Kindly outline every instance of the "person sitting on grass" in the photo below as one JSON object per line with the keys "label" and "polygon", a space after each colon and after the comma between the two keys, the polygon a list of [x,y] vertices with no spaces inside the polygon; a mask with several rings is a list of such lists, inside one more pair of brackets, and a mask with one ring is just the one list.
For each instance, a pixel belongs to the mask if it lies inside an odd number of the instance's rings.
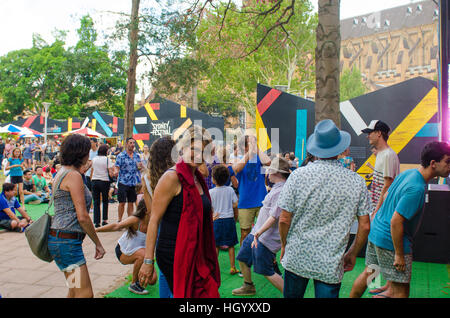
{"label": "person sitting on grass", "polygon": [[[20,204],[16,198],[17,187],[11,183],[3,183],[3,190],[0,196],[0,229],[5,229],[9,231],[23,232],[23,231],[32,221],[30,217],[25,210]],[[16,216],[16,209],[22,215],[20,216]]]}
{"label": "person sitting on grass", "polygon": [[34,183],[36,187],[36,190],[39,196],[45,196],[45,203],[49,202],[50,190],[48,186],[45,178],[43,175],[43,168],[39,166],[36,166],[35,170],[36,174],[32,177]]}
{"label": "person sitting on grass", "polygon": [[[130,292],[141,295],[145,295],[148,294],[148,290],[144,289],[139,283],[138,274],[144,259],[147,228],[150,216],[147,210],[144,200],[141,200],[136,211],[133,215],[118,223],[112,223],[95,229],[98,232],[104,232],[119,231],[123,229],[128,229],[120,238],[115,250],[118,259],[123,265],[134,264],[131,284],[128,288]],[[155,270],[153,276],[149,284],[152,285],[156,284],[157,280],[157,275]]]}
{"label": "person sitting on grass", "polygon": [[27,168],[23,173],[23,184],[24,196],[25,204],[39,204],[43,202],[46,198],[46,196],[41,194],[36,191],[36,188],[33,180],[31,171]]}
{"label": "person sitting on grass", "polygon": [[220,164],[213,167],[212,172],[212,181],[215,187],[210,190],[210,194],[214,213],[213,217],[214,223],[213,222],[217,256],[219,253],[219,247],[225,247],[228,251],[230,263],[230,274],[233,275],[240,272],[235,268],[235,245],[239,242],[237,237],[236,228],[236,221],[238,217],[238,198],[232,187],[225,185],[230,178],[230,174],[227,167],[224,165]]}
{"label": "person sitting on grass", "polygon": [[276,255],[281,248],[281,239],[278,227],[278,223],[281,212],[281,208],[277,205],[278,199],[287,179],[291,173],[290,164],[286,159],[276,157],[271,162],[268,172],[270,182],[274,184],[271,191],[267,194],[262,203],[263,207],[261,209],[256,223],[251,232],[245,239],[238,254],[237,259],[244,278],[243,285],[239,288],[232,290],[232,294],[238,296],[248,296],[256,294],[256,290],[251,277],[251,265],[255,273],[263,275],[269,282],[281,292],[283,292],[284,281],[278,270],[278,266],[275,265],[276,259]]}

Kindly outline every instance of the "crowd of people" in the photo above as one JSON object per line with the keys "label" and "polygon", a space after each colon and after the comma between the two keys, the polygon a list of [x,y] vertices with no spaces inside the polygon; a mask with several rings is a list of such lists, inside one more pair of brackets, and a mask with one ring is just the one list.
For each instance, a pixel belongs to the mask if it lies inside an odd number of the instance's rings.
{"label": "crowd of people", "polygon": [[[32,221],[23,207],[26,202],[45,203],[53,189],[55,212],[49,237],[49,249],[58,267],[68,279],[76,270],[81,274],[80,286],[69,289],[68,297],[92,297],[92,286],[81,246],[86,235],[95,243],[95,259],[101,259],[105,252],[100,240],[102,232],[126,230],[119,239],[115,251],[118,261],[123,265],[133,264],[133,273],[129,291],[138,294],[148,294],[147,285],[159,284],[160,297],[192,298],[219,297],[221,278],[218,257],[220,250],[227,250],[229,258],[229,274],[242,276],[242,284],[231,292],[237,296],[250,296],[258,293],[251,274],[263,275],[286,298],[303,297],[309,280],[314,280],[315,297],[338,298],[344,273],[353,269],[358,255],[367,245],[365,257],[367,267],[354,282],[349,297],[361,297],[367,288],[372,266],[377,265],[388,284],[370,291],[376,297],[408,297],[412,268],[412,236],[422,216],[426,184],[436,177],[448,178],[450,171],[450,146],[443,142],[431,142],[422,149],[420,168],[401,172],[398,156],[387,144],[390,130],[387,124],[375,119],[364,131],[376,157],[371,186],[367,187],[365,179],[355,172],[355,164],[349,153],[350,134],[337,128],[331,119],[318,122],[306,145],[308,156],[301,164],[292,152],[268,155],[258,149],[256,137],[245,135],[229,148],[217,146],[204,128],[192,125],[176,143],[170,136],[162,137],[138,154],[134,138],[125,139],[124,147],[111,148],[107,145],[80,135],[67,135],[52,159],[60,165],[48,183],[45,174],[47,168],[22,162],[22,150],[14,147],[5,152],[12,183],[5,183],[0,198],[0,227],[21,231]],[[118,201],[118,222],[108,224],[108,204],[116,192]],[[16,178],[15,168],[22,171],[23,180],[20,184]],[[284,276],[276,260],[279,251]],[[210,149],[211,156],[205,156],[205,149]],[[21,190],[20,203],[15,197]],[[93,218],[88,214],[92,206]],[[154,268],[158,263],[159,273]]]}

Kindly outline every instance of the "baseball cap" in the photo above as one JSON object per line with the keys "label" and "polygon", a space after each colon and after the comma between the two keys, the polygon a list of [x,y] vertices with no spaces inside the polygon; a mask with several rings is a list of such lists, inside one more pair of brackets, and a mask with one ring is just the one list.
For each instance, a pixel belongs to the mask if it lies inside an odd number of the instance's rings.
{"label": "baseball cap", "polygon": [[370,133],[374,131],[381,131],[387,133],[389,133],[390,129],[390,127],[385,123],[379,120],[372,120],[367,128],[363,129],[362,132],[365,133]]}

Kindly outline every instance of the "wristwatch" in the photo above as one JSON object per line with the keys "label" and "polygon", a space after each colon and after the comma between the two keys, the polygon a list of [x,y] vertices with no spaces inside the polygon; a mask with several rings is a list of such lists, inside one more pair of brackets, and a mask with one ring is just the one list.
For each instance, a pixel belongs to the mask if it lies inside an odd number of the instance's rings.
{"label": "wristwatch", "polygon": [[154,260],[152,259],[144,259],[143,263],[149,265],[150,265],[154,264]]}

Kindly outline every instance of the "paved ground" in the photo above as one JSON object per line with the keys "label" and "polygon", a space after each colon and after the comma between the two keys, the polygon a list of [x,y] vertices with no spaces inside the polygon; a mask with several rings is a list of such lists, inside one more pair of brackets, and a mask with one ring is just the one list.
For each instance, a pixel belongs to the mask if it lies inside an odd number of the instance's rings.
{"label": "paved ground", "polygon": [[[64,276],[54,262],[48,263],[42,261],[32,254],[24,234],[13,232],[1,232],[0,237],[0,293],[3,298],[62,298],[66,297],[68,290],[65,284]],[[132,272],[132,265],[124,266],[118,262],[114,251],[117,241],[123,232],[111,232],[107,233],[97,233],[106,251],[105,256],[100,260],[94,260],[94,245],[90,239],[86,237],[83,244],[83,248],[86,259],[95,297],[102,297],[124,283],[126,276]],[[115,222],[117,218],[117,203],[109,205],[109,222]]]}

